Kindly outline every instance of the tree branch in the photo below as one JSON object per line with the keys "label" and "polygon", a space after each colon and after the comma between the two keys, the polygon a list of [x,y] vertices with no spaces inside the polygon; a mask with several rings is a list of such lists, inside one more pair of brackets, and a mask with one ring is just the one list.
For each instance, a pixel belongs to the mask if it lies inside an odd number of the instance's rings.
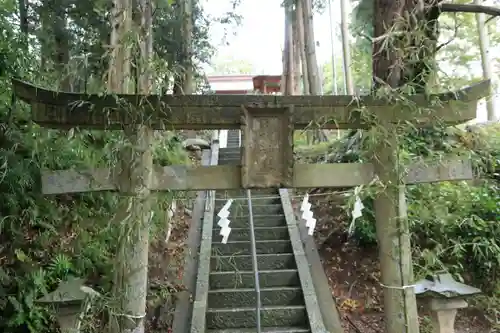
{"label": "tree branch", "polygon": [[442,3],[440,5],[442,12],[450,12],[457,13],[461,12],[474,13],[482,13],[496,17],[500,16],[500,8],[491,6],[478,5],[474,4],[462,4]]}

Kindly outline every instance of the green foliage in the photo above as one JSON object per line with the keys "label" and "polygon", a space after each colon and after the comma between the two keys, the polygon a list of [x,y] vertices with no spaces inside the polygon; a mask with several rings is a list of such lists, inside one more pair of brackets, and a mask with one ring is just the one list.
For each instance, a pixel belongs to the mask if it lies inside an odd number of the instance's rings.
{"label": "green foliage", "polygon": [[[0,3],[0,331],[13,333],[22,332],[44,333],[56,331],[52,309],[37,304],[36,300],[56,287],[59,282],[71,276],[83,277],[100,292],[105,295],[110,292],[120,227],[112,222],[121,197],[110,193],[94,193],[48,196],[41,195],[40,173],[42,169],[59,169],[113,165],[118,147],[124,143],[123,134],[76,129],[65,131],[43,129],[30,122],[30,110],[11,97],[10,82],[11,77],[18,77],[51,87],[61,79],[61,73],[53,71],[52,54],[44,54],[54,41],[50,33],[53,27],[49,24],[56,14],[52,9],[63,4],[47,0],[37,4],[30,2],[33,10],[32,27],[39,27],[28,38],[20,33],[16,16],[17,4],[14,0]],[[74,79],[74,90],[85,90],[94,79],[97,88],[101,86],[107,64],[105,60],[108,31],[108,11],[105,2],[83,1],[76,6],[69,6],[66,12],[71,21],[68,25],[70,61],[65,69]],[[171,14],[155,15],[156,60],[165,68],[172,67],[174,49],[172,45],[174,39],[172,26],[179,23]],[[155,135],[154,152],[155,163],[163,165],[188,163],[186,154],[174,133]],[[206,62],[212,51],[208,41],[208,23],[198,3],[195,9],[195,62]],[[152,223],[151,235],[160,235],[159,229],[164,228],[167,209],[173,197],[172,192],[156,195],[155,212]],[[227,20],[235,18],[229,14]],[[44,56],[49,57],[42,62]]]}
{"label": "green foliage", "polygon": [[[471,155],[478,176],[487,179],[478,185],[467,182],[427,184],[407,186],[408,215],[414,249],[414,260],[417,277],[444,269],[455,273],[488,292],[494,292],[500,271],[500,248],[498,242],[500,231],[498,224],[500,217],[500,191],[499,187],[500,161],[500,143],[498,126],[491,126],[481,129],[474,129],[472,134],[461,130],[437,128],[409,131],[403,138],[404,154],[407,158],[459,152]],[[473,67],[480,59],[479,50],[476,46],[478,37],[474,14],[453,14],[443,13],[440,17],[440,48],[436,58],[439,68],[439,82],[429,91],[443,91],[454,90],[477,81]],[[364,55],[367,72],[371,61],[371,44],[373,13],[372,1],[355,1],[351,31],[355,37],[353,62],[359,61],[358,52]],[[366,193],[363,202],[365,206],[363,217],[356,221],[354,238],[362,245],[373,245],[377,242],[373,212],[372,194]],[[362,140],[350,134],[347,138],[331,145],[327,153],[330,162],[351,162],[360,160],[358,153],[363,147]],[[362,72],[353,74],[357,87],[364,87],[363,78],[367,76]],[[490,30],[490,39],[497,40],[500,35]]]}
{"label": "green foliage", "polygon": [[361,52],[371,55],[372,49],[371,42],[369,38],[373,36],[373,5],[372,1],[368,0],[361,0],[357,1],[353,1],[353,10],[351,16],[351,21],[350,28],[351,32],[355,38],[355,48]]}
{"label": "green foliage", "polygon": [[[352,54],[351,63],[351,70],[354,82],[355,92],[356,94],[365,95],[370,93],[372,80],[370,76],[365,74],[371,72],[371,54],[359,49],[353,49],[351,53]],[[332,63],[330,62],[324,64],[322,69],[323,87],[324,94],[332,94],[333,90],[333,76]],[[336,60],[336,79],[338,94],[347,94],[344,88],[344,81],[342,60],[339,56]]]}
{"label": "green foliage", "polygon": [[[30,6],[33,10],[33,25],[38,28],[31,33],[37,37],[40,56],[49,59],[57,60],[58,54],[57,38],[53,32],[61,29],[63,37],[68,40],[69,51],[69,62],[65,66],[62,73],[53,62],[48,61],[41,69],[41,81],[49,87],[60,81],[63,76],[70,76],[73,82],[72,88],[76,91],[83,91],[93,84],[98,86],[96,90],[102,89],[102,79],[106,74],[108,66],[110,24],[109,17],[111,1],[101,1],[81,0],[76,7],[68,3],[52,0],[45,0],[38,3],[31,3]],[[155,55],[161,65],[157,63],[155,71],[159,80],[158,84],[168,89],[172,82],[173,78],[182,66],[181,61],[181,41],[180,28],[183,21],[183,16],[179,15],[177,2],[163,0],[155,2],[155,9],[153,17],[153,44]],[[207,17],[200,1],[194,0],[193,5],[193,52],[191,60],[198,76],[202,64],[206,64],[214,53],[214,49],[210,43],[209,30],[210,25],[219,24],[236,24],[240,22],[240,16],[234,11],[228,12],[219,17]],[[63,17],[68,24],[67,28],[58,26],[57,17]],[[241,0],[230,0],[235,9]],[[12,15],[16,10],[15,4],[6,15]],[[137,32],[132,29],[130,38]]]}
{"label": "green foliage", "polygon": [[[500,147],[497,131],[492,131],[488,135],[468,140],[462,137],[475,137],[478,133],[467,133],[454,143],[449,136],[440,136],[440,140],[433,140],[430,136],[422,136],[430,141],[410,139],[405,142],[409,154],[427,155],[438,152],[442,153],[453,150],[453,146],[471,143],[473,139],[479,141],[471,152],[477,167],[478,176],[486,180],[479,185],[472,185],[467,182],[426,184],[407,186],[408,216],[414,250],[414,260],[417,276],[421,276],[445,269],[464,277],[470,282],[490,293],[497,288],[496,282],[500,272],[500,245],[497,240],[500,239],[500,226],[498,222],[500,215],[500,189],[499,182],[500,158]],[[354,237],[361,245],[372,245],[377,243],[373,210],[373,197],[368,193],[364,200],[365,210],[362,218],[356,221]],[[436,142],[441,142],[441,146],[431,146]],[[434,136],[439,131],[432,131]]]}
{"label": "green foliage", "polygon": [[[0,210],[2,218],[0,222],[0,256],[2,263],[0,270],[1,291],[5,293],[0,298],[8,301],[0,304],[1,319],[0,330],[12,332],[27,329],[32,332],[49,332],[51,319],[48,310],[33,302],[70,275],[86,277],[104,293],[109,291],[119,233],[119,227],[110,223],[120,198],[110,193],[97,193],[42,197],[39,181],[41,168],[61,169],[77,166],[96,166],[98,160],[109,163],[111,158],[104,151],[87,145],[88,132],[75,133],[69,141],[66,133],[44,130],[32,124],[17,128],[14,124],[4,125],[0,153],[0,172],[2,176],[0,184]],[[187,160],[179,143],[163,139],[155,150],[155,160],[162,165],[178,164]],[[171,200],[171,194],[159,195],[153,225],[164,225],[165,208]],[[6,112],[6,103],[2,103],[0,110]],[[108,137],[105,141],[110,145],[113,141]],[[6,83],[4,79],[0,87],[4,88]],[[157,229],[153,226],[152,234]]]}
{"label": "green foliage", "polygon": [[[439,17],[439,42],[436,57],[437,66],[435,74],[440,82],[436,87],[432,82],[428,82],[428,88],[430,92],[455,90],[478,80],[478,72],[472,68],[477,67],[480,61],[480,51],[478,47],[478,35],[475,14],[469,13],[441,13]],[[371,63],[373,27],[373,0],[352,0],[353,10],[351,16],[350,32],[354,37],[354,44],[352,48],[355,54],[360,53],[365,55],[367,64]],[[491,20],[487,25],[491,45],[497,45],[500,41],[500,35],[495,26],[495,20]],[[471,3],[466,0],[460,0],[455,3]],[[366,77],[366,71],[360,75]]]}

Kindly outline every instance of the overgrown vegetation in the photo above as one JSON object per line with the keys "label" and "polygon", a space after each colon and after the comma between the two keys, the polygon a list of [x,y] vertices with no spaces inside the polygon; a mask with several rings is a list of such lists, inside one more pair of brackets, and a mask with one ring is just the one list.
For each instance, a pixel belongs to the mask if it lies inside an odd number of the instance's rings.
{"label": "overgrown vegetation", "polygon": [[[475,184],[468,182],[427,184],[408,186],[408,212],[413,241],[416,245],[414,257],[418,275],[422,276],[440,270],[449,270],[488,292],[498,291],[497,279],[500,267],[500,248],[496,240],[499,236],[498,221],[500,217],[500,197],[499,184],[500,162],[500,146],[499,125],[494,123],[487,126],[471,126],[470,132],[461,128],[446,128],[439,126],[432,128],[416,130],[410,128],[402,139],[402,155],[406,160],[429,156],[440,156],[452,153],[471,156],[474,164],[476,176],[484,180]],[[433,70],[426,74],[425,80],[417,78],[415,91],[422,91],[422,81],[427,92],[443,91],[458,88],[475,83],[479,78],[456,69],[471,66],[471,62],[480,61],[479,49],[463,46],[477,43],[477,32],[472,14],[446,14],[435,12],[435,1],[426,1],[423,14],[433,30],[439,28],[439,32],[429,33],[428,28],[424,26],[424,37],[412,36],[419,40],[420,49],[428,46],[427,55],[415,57],[420,61],[427,61],[426,67]],[[368,1],[361,1],[354,12],[353,29],[358,38],[356,42],[360,47],[367,44],[367,37],[373,34],[371,27],[364,24],[372,11]],[[363,243],[375,243],[373,217],[369,210],[357,226],[357,238]],[[492,34],[493,39],[497,39],[500,35]],[[348,158],[357,159],[352,153]],[[414,64],[407,60],[406,66]],[[358,140],[358,145],[362,146],[362,140]],[[431,21],[439,18],[439,22]],[[357,152],[355,147],[351,152]]]}
{"label": "overgrown vegetation", "polygon": [[[471,126],[471,130],[465,130],[463,125],[456,128],[437,127],[418,130],[406,126],[400,138],[400,157],[405,160],[416,160],[422,157],[438,157],[459,154],[472,157],[476,175],[481,181],[448,182],[407,186],[408,213],[413,249],[413,256],[416,279],[442,271],[450,271],[458,278],[482,289],[487,295],[481,305],[492,312],[487,313],[494,324],[498,324],[499,291],[498,278],[500,271],[500,247],[498,241],[500,234],[498,223],[500,219],[500,147],[499,124],[492,123],[488,126]],[[454,90],[473,83],[479,79],[471,69],[471,63],[479,60],[479,51],[474,48],[477,39],[472,14],[451,15],[443,14],[440,18],[442,44],[438,45],[436,58],[416,57],[420,62],[425,58],[435,70],[424,81],[427,92]],[[303,147],[298,154],[309,161],[346,162],[357,162],[366,161],[366,153],[374,139],[369,132],[352,132],[333,143],[316,147]],[[357,90],[368,92],[372,88],[367,73],[372,61],[368,51],[371,47],[370,36],[372,36],[373,4],[369,1],[361,1],[355,13],[352,29],[357,38],[353,56],[355,65],[354,71]],[[361,246],[370,247],[377,244],[373,206],[373,194],[369,190],[363,194],[365,208],[362,219],[357,219],[352,237]],[[405,83],[412,91],[423,92],[421,83],[410,80]],[[396,49],[405,56],[412,51],[409,44],[407,48]],[[384,38],[387,47],[394,50],[391,38]],[[326,90],[332,86],[331,82],[326,82]],[[493,33],[493,39],[499,38],[499,34]],[[457,69],[470,68],[465,73]],[[395,44],[401,45],[397,36]],[[337,77],[337,85],[343,81]],[[352,209],[351,203],[344,208]],[[376,21],[383,22],[381,17]],[[329,72],[325,77],[331,77]]]}
{"label": "overgrown vegetation", "polygon": [[[417,160],[423,156],[433,156],[438,157],[458,153],[472,158],[476,180],[471,181],[449,182],[413,185],[407,186],[408,215],[413,251],[414,271],[417,279],[443,271],[448,271],[454,274],[457,278],[482,289],[487,294],[480,305],[494,314],[499,305],[500,244],[498,242],[500,235],[500,228],[498,222],[500,218],[500,124],[492,123],[488,125],[469,126],[467,130],[455,127],[445,129],[437,127],[425,135],[406,134],[403,138],[401,156],[406,160]],[[359,132],[353,135],[348,135],[332,143],[312,146],[302,146],[297,149],[297,157],[310,162],[346,163],[359,162],[366,162],[366,151],[370,149],[370,140],[374,139],[365,132]],[[356,220],[354,231],[350,238],[361,247],[372,247],[377,245],[377,239],[373,204],[374,192],[368,187],[361,195],[365,207],[362,217]],[[344,208],[346,212],[352,210],[354,201],[353,196]],[[296,137],[296,143],[304,142]],[[493,322],[499,319],[491,316]]]}
{"label": "overgrown vegetation", "polygon": [[[30,110],[11,95],[10,79],[16,77],[48,87],[74,91],[102,91],[107,69],[107,47],[110,30],[107,3],[82,1],[76,6],[68,2],[47,0],[39,2],[7,0],[0,2],[0,279],[0,332],[53,332],[55,328],[51,309],[38,305],[35,301],[70,276],[83,277],[101,293],[106,295],[110,292],[113,267],[120,228],[112,219],[120,197],[109,192],[48,196],[41,195],[40,172],[44,169],[57,170],[71,168],[114,165],[119,147],[125,143],[122,132],[105,132],[73,129],[68,131],[50,130],[42,128],[30,121]],[[167,91],[171,90],[183,59],[179,51],[181,16],[171,1],[160,1],[154,15],[155,44],[155,65],[158,90]],[[156,164],[165,165],[190,163],[175,131],[155,134],[154,157]],[[209,21],[198,1],[194,1],[193,15],[195,26],[193,32],[194,54],[192,60],[195,68],[208,60],[213,51],[208,38]],[[167,220],[167,212],[173,197],[172,193],[157,194],[151,231],[153,239],[162,236]],[[229,12],[226,17],[212,18],[212,22],[232,23],[238,20],[238,16]]]}

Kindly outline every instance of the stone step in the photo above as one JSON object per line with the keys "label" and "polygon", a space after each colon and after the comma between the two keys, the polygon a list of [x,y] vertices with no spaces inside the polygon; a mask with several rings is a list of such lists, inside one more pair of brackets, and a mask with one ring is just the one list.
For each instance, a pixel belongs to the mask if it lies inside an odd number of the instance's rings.
{"label": "stone step", "polygon": [[[286,226],[286,220],[284,215],[254,215],[253,217],[254,227],[275,227]],[[234,216],[230,218],[230,228],[249,228],[250,224],[249,217],[248,215],[246,216]],[[218,227],[217,223],[218,217],[214,223],[214,227]]]}
{"label": "stone step", "polygon": [[[284,226],[278,227],[255,227],[254,232],[256,240],[289,240],[289,236],[288,227]],[[250,227],[247,228],[232,228],[229,238],[230,241],[250,241]],[[220,236],[220,229],[217,225],[213,225],[217,227],[213,229],[213,233],[212,237],[215,239]],[[230,223],[231,228],[234,223]]]}
{"label": "stone step", "polygon": [[[215,209],[217,211],[225,205],[229,199],[234,199],[230,209],[237,208],[244,208],[246,211],[248,208],[248,200],[245,194],[237,197],[233,196],[225,195],[216,196]],[[281,205],[281,199],[276,195],[270,194],[266,195],[265,194],[256,196],[252,195],[252,207],[256,206],[275,205]]]}
{"label": "stone step", "polygon": [[223,159],[219,159],[218,161],[218,165],[238,165],[240,164],[239,160],[233,160]]}
{"label": "stone step", "polygon": [[[222,256],[212,256],[210,260],[210,267],[211,271],[253,271],[252,256],[250,255],[224,255]],[[259,271],[262,270],[296,269],[296,262],[293,254],[289,253],[284,254],[261,254],[257,255],[257,263]]]}
{"label": "stone step", "polygon": [[228,164],[241,164],[241,159],[239,155],[231,155],[226,154],[222,155],[219,155],[218,159],[218,163],[224,162]]}
{"label": "stone step", "polygon": [[[226,196],[222,196],[216,197],[215,206],[216,211],[221,208],[226,204],[229,199],[233,199],[230,209],[241,209],[248,210],[248,199],[246,195],[237,197],[228,195]],[[251,194],[252,204],[253,208],[265,206],[281,206],[281,199],[276,195],[271,194],[267,195],[261,195],[255,196]]]}
{"label": "stone step", "polygon": [[[216,198],[226,198],[224,199],[232,198],[236,200],[239,200],[243,201],[247,199],[247,189],[235,189],[233,190],[221,190],[216,192]],[[255,189],[251,190],[252,200],[260,197],[269,198],[280,199],[278,190],[271,188],[267,189]]]}
{"label": "stone step", "polygon": [[[225,148],[219,149],[219,155],[222,154],[241,154],[241,147],[229,147]],[[238,143],[239,143],[239,139],[235,140],[232,140],[233,143],[237,142]]]}
{"label": "stone step", "polygon": [[[292,327],[266,327],[261,330],[262,333],[311,333],[310,328]],[[255,333],[257,329],[253,328],[241,328],[237,329],[231,328],[233,329],[223,329],[207,330],[207,333]]]}
{"label": "stone step", "polygon": [[[219,239],[217,237],[213,238],[212,243],[212,256],[229,255],[251,255],[251,241],[229,241],[225,244],[221,243],[222,236],[220,236]],[[256,241],[256,250],[257,254],[272,254],[293,253],[292,245],[290,240],[266,240],[262,241]],[[232,236],[230,234],[229,238]]]}
{"label": "stone step", "polygon": [[[254,288],[255,286],[254,272],[250,270],[251,271],[235,271],[215,272],[211,272],[209,276],[209,288],[212,290],[228,288]],[[259,270],[259,280],[261,288],[282,287],[301,287],[298,270],[294,269],[284,269],[282,270]]]}
{"label": "stone step", "polygon": [[[245,289],[222,289],[209,291],[207,304],[209,309],[219,309],[239,307],[252,307],[256,306],[256,291],[252,288],[247,288]],[[277,306],[304,305],[304,299],[301,287],[299,287],[274,287],[270,288],[260,288],[261,302],[261,306]]]}
{"label": "stone step", "polygon": [[238,158],[241,154],[241,147],[231,147],[227,148],[219,149],[219,156],[238,156]]}
{"label": "stone step", "polygon": [[[256,310],[254,306],[247,308],[213,309],[208,309],[206,315],[206,325],[208,329],[250,328],[254,328],[257,326],[256,317]],[[268,327],[291,326],[308,327],[308,318],[305,306],[268,306],[261,308],[261,327]]]}
{"label": "stone step", "polygon": [[[252,197],[252,209],[253,215],[279,215],[283,214],[283,211],[281,203],[271,204],[261,204],[253,203],[254,201]],[[229,209],[230,215],[229,219],[233,216],[249,215],[249,206],[244,203],[243,205],[241,201],[233,202]],[[215,212],[218,213],[225,203],[217,203],[215,206]]]}
{"label": "stone step", "polygon": [[227,157],[238,158],[238,160],[241,155],[241,148],[237,147],[239,148],[228,148],[221,150],[219,150],[219,158],[223,157]]}

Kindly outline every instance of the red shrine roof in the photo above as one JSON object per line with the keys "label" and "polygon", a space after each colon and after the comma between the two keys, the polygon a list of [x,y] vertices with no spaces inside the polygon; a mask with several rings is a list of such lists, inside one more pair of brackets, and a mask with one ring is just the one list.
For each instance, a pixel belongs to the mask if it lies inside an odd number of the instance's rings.
{"label": "red shrine roof", "polygon": [[245,89],[241,87],[247,82],[253,84],[253,91],[258,91],[262,93],[279,93],[281,90],[281,75],[260,75],[256,76],[252,75],[244,75],[239,74],[235,75],[215,75],[207,77],[209,84],[225,83],[228,84],[234,83],[234,85],[238,89],[216,89],[213,91],[217,94],[248,94],[252,89]]}
{"label": "red shrine roof", "polygon": [[254,89],[263,93],[277,93],[281,92],[281,82],[282,76],[280,75],[258,75],[260,76],[255,76],[253,79]]}

